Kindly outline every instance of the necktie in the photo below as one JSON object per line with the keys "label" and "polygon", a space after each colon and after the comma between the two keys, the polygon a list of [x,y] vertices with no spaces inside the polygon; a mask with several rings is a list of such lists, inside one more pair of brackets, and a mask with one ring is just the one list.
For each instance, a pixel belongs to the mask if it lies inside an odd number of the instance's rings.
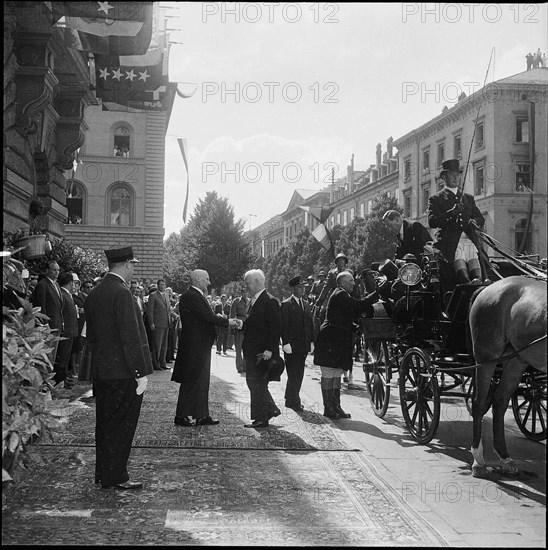
{"label": "necktie", "polygon": [[303,300],[299,298],[298,301],[300,307],[303,313],[304,313],[304,305],[302,301]]}

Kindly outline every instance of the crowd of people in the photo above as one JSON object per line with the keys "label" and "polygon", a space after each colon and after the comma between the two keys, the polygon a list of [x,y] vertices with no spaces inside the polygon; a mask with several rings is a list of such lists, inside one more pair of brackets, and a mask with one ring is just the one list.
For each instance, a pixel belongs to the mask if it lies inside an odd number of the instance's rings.
{"label": "crowd of people", "polygon": [[529,70],[541,67],[548,67],[547,63],[546,54],[541,52],[539,47],[535,53],[529,52],[526,56],[527,71]]}
{"label": "crowd of people", "polygon": [[416,260],[425,249],[439,258],[441,284],[490,284],[481,268],[473,236],[474,228],[481,228],[485,222],[472,196],[461,191],[459,159],[444,160],[440,177],[446,182],[444,188],[429,198],[428,226],[435,230],[434,239],[420,222],[409,223],[396,209],[384,213],[383,221],[398,241],[394,257],[375,263],[360,273],[349,269],[347,255],[339,253],[331,270],[320,269],[316,277],[296,274],[286,282],[291,295],[281,302],[267,291],[265,274],[257,268],[246,272],[236,296],[206,294],[211,286],[208,272],[198,268],[190,273],[190,287],[180,295],[172,291],[161,277],[155,282],[133,277],[137,262],[131,246],[105,250],[109,269],[93,280],[80,281],[77,273],[62,272],[57,261],[50,261],[42,279],[26,277],[26,296],[47,315],[48,325],[62,337],[51,354],[55,383],[71,387],[74,377],[88,369],[96,402],[96,482],[105,488],[136,489],[143,483],[129,480],[127,463],[148,378],[154,370],[172,370],[171,380],[180,384],[173,424],[183,427],[217,425],[209,410],[210,373],[212,350],[225,356],[234,348],[236,370],[245,376],[250,395],[250,422],[244,426],[255,429],[269,428],[269,421],[282,413],[267,388],[270,381],[280,381],[281,370],[286,369],[285,407],[300,413],[304,408],[300,394],[308,354],[321,369],[320,383],[325,416],[334,420],[351,417],[341,406],[341,378],[352,384],[352,367],[361,339],[356,337],[360,316],[373,317],[379,303],[390,317],[403,293],[397,267]]}

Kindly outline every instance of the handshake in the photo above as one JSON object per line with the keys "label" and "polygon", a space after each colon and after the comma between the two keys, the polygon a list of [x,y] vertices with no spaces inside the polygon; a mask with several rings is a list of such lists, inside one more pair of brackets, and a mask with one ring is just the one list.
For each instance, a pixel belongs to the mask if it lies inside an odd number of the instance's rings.
{"label": "handshake", "polygon": [[230,327],[234,327],[239,330],[240,329],[241,329],[243,325],[243,321],[240,319],[235,318],[231,318],[230,320],[229,318],[229,325]]}

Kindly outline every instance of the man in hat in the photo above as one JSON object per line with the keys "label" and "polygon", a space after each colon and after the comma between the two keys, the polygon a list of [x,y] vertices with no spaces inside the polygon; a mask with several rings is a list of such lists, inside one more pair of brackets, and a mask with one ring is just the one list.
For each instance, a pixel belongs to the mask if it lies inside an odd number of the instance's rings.
{"label": "man in hat", "polygon": [[77,307],[73,299],[74,281],[72,272],[65,272],[59,276],[58,281],[61,288],[63,321],[63,328],[61,335],[63,339],[59,343],[56,361],[57,373],[61,375],[64,382],[64,388],[69,389],[73,387],[74,381],[71,370],[71,362],[75,338],[78,336],[78,318]]}
{"label": "man in hat", "polygon": [[347,256],[343,253],[339,253],[335,258],[336,267],[329,271],[326,282],[317,300],[316,305],[319,307],[324,307],[330,295],[337,286],[336,280],[339,274],[344,271],[350,271],[347,269],[348,261]]}
{"label": "man in hat", "polygon": [[147,383],[147,376],[153,372],[146,334],[140,310],[129,289],[128,284],[134,273],[136,259],[131,246],[104,251],[110,268],[102,280],[90,293],[85,302],[87,341],[91,351],[91,375],[96,403],[96,460],[95,481],[105,489],[131,490],[141,488],[143,483],[129,480],[127,465]]}
{"label": "man in hat", "polygon": [[213,313],[205,295],[210,284],[209,274],[204,270],[198,269],[191,271],[190,280],[191,285],[186,292],[181,295],[179,302],[179,309],[182,328],[181,336],[171,380],[180,384],[179,392],[174,421],[175,425],[188,427],[192,426],[191,416],[196,420],[196,426],[209,425],[218,425],[219,421],[212,418],[209,412],[209,389],[210,383],[211,349],[215,339],[215,326],[227,326],[242,327],[242,321],[218,316]]}
{"label": "man in hat", "polygon": [[294,276],[288,283],[292,291],[292,295],[281,303],[282,343],[288,378],[285,394],[285,406],[299,412],[304,409],[299,395],[304,375],[305,361],[309,352],[313,351],[314,333],[312,314],[309,303],[304,299],[306,284],[302,276]]}
{"label": "man in hat", "polygon": [[[472,232],[484,226],[485,221],[475,202],[474,197],[460,190],[460,179],[462,170],[457,159],[443,161],[440,176],[445,182],[445,187],[429,198],[428,215],[429,226],[436,229],[434,247],[440,251],[447,262],[453,266],[458,283],[482,284],[482,275],[478,255],[478,251],[474,245]],[[442,278],[444,272],[441,269]]]}
{"label": "man in hat", "polygon": [[361,313],[366,313],[368,317],[373,317],[374,312],[372,304],[377,301],[378,296],[375,290],[360,300],[353,298],[352,294],[355,284],[354,276],[349,272],[343,270],[336,278],[337,287],[331,295],[328,301],[326,315],[316,339],[314,358],[314,364],[321,366],[321,386],[324,405],[324,416],[334,419],[351,417],[341,408],[340,401],[341,375],[353,366],[353,323]]}
{"label": "man in hat", "polygon": [[383,216],[382,220],[387,227],[396,235],[397,243],[397,247],[395,253],[395,259],[403,259],[406,254],[413,254],[420,261],[420,255],[424,252],[424,247],[427,243],[432,241],[429,231],[419,222],[417,221],[411,223],[403,219],[401,213],[395,210],[388,210]]}

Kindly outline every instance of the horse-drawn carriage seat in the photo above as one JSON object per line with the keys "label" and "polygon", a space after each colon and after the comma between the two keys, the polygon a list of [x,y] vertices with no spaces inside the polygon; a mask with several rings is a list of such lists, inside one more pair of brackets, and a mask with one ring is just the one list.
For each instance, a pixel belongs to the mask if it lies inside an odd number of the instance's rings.
{"label": "horse-drawn carriage seat", "polygon": [[472,296],[480,287],[470,284],[460,284],[455,287],[450,297],[444,312],[441,314],[444,318],[452,321],[464,323],[467,321],[469,307]]}

